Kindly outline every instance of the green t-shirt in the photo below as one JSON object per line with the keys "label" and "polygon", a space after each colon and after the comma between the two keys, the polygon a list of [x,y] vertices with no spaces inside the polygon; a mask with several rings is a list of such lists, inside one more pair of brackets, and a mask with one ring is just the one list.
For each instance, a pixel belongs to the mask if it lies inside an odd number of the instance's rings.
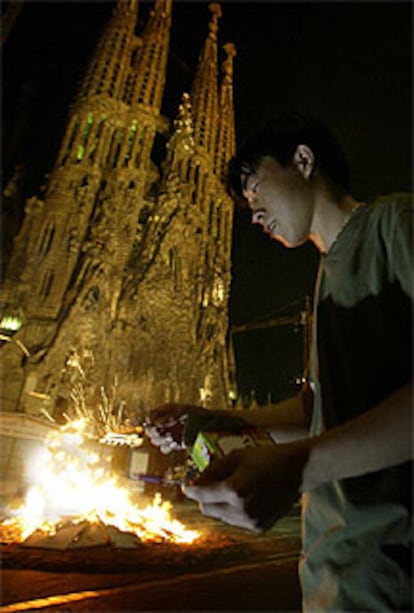
{"label": "green t-shirt", "polygon": [[[317,339],[311,359],[311,376],[315,391],[315,404],[311,434],[315,435],[344,422],[374,407],[394,391],[409,381],[412,376],[412,330],[414,295],[413,272],[413,202],[410,194],[393,194],[359,207],[339,235],[321,264],[323,268],[317,299],[316,331]],[[391,611],[412,610],[411,562],[412,558],[412,463],[407,463],[393,468],[350,479],[328,483],[306,494],[303,501],[304,528],[303,549],[300,569],[304,611]]]}

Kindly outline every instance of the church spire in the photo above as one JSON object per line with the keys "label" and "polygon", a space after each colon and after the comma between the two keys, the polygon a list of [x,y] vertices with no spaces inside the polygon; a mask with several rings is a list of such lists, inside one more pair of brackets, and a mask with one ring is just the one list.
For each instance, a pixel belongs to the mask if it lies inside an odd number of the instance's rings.
{"label": "church spire", "polygon": [[209,32],[203,48],[200,54],[196,75],[193,84],[191,93],[193,106],[194,130],[196,146],[204,149],[209,153],[214,155],[216,136],[216,128],[218,120],[218,95],[217,86],[218,78],[217,55],[217,43],[218,21],[222,14],[220,4],[216,3],[212,3],[208,5],[212,15],[209,25]]}
{"label": "church spire", "polygon": [[122,94],[129,67],[130,51],[132,47],[137,18],[137,0],[118,0],[114,9],[112,16],[99,41],[95,52],[90,62],[78,96],[78,101],[96,95],[105,95],[118,100]]}
{"label": "church spire", "polygon": [[155,5],[151,13],[142,37],[141,47],[136,62],[135,68],[131,71],[126,96],[126,101],[133,106],[138,103],[159,111],[161,106],[162,96],[164,88],[168,56],[172,9],[172,0],[156,0]]}
{"label": "church spire", "polygon": [[[86,73],[70,112],[65,134],[63,138],[58,156],[58,166],[75,163],[102,164],[104,154],[103,150],[108,130],[105,126],[104,118],[115,108],[117,103],[121,100],[130,64],[130,57],[137,38],[134,34],[137,18],[137,0],[118,0],[108,24],[105,28],[98,42],[96,49],[89,62]],[[98,107],[101,111],[98,122],[96,116]]]}
{"label": "church spire", "polygon": [[226,58],[223,63],[223,76],[221,84],[219,106],[220,120],[218,126],[218,132],[216,149],[215,166],[216,172],[220,179],[224,182],[227,174],[227,164],[235,152],[235,125],[233,95],[233,58],[237,55],[234,43],[226,43],[223,47],[226,54]]}

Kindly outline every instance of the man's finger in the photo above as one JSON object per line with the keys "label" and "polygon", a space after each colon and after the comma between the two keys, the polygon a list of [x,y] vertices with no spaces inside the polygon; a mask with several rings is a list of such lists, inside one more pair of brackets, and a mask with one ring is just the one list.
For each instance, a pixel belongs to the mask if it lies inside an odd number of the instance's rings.
{"label": "man's finger", "polygon": [[171,443],[167,443],[160,446],[159,449],[162,454],[167,455],[173,451],[174,451],[174,448]]}
{"label": "man's finger", "polygon": [[160,451],[164,454],[168,454],[172,452],[173,451],[179,451],[183,450],[183,447],[179,444],[173,440],[169,440],[171,441],[164,441],[160,446]]}
{"label": "man's finger", "polygon": [[256,532],[262,532],[257,526],[255,520],[251,518],[242,510],[226,503],[204,503],[199,505],[201,512],[205,515],[224,522],[230,525]]}
{"label": "man's finger", "polygon": [[157,428],[153,426],[145,426],[144,430],[145,430],[146,435],[151,438],[154,436],[158,436],[159,433],[158,428]]}
{"label": "man's finger", "polygon": [[209,485],[201,486],[196,485],[192,486],[187,485],[183,486],[183,493],[189,498],[203,504],[215,503],[222,504],[229,504],[237,507],[240,503],[240,498],[232,488],[226,482],[220,481]]}
{"label": "man's finger", "polygon": [[235,471],[239,465],[240,457],[240,451],[235,451],[222,458],[213,460],[213,461],[200,476],[197,483],[199,485],[207,485],[214,482],[223,481],[229,478]]}
{"label": "man's finger", "polygon": [[151,441],[151,443],[157,446],[159,446],[162,444],[169,443],[173,441],[173,438],[169,435],[163,435],[157,432],[153,432],[149,437]]}

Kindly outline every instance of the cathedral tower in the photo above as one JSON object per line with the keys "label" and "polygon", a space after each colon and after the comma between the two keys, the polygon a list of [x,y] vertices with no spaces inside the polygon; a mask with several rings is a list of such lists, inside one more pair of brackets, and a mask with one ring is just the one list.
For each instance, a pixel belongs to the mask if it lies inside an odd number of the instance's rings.
{"label": "cathedral tower", "polygon": [[[185,93],[173,126],[160,114],[166,77],[172,10],[171,0],[156,0],[141,36],[136,35],[137,0],[119,0],[93,54],[71,109],[57,159],[43,194],[27,200],[24,220],[16,241],[0,299],[3,318],[0,327],[8,339],[1,349],[3,364],[3,410],[17,410],[37,414],[42,407],[52,414],[60,404],[68,405],[74,381],[82,384],[83,403],[95,404],[101,388],[115,384],[121,401],[134,409],[153,405],[169,399],[225,406],[228,400],[227,321],[231,261],[232,203],[224,187],[226,163],[234,151],[234,112],[232,98],[232,61],[235,49],[228,43],[220,85],[217,40],[220,5],[210,4],[212,14],[190,95]],[[157,133],[168,134],[167,154],[161,168],[156,167],[150,156]],[[14,330],[6,329],[13,320]]]}

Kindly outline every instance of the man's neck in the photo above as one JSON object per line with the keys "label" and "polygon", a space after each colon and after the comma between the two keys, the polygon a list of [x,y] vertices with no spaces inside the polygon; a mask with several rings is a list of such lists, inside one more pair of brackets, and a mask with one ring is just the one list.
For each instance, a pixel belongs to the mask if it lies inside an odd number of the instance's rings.
{"label": "man's neck", "polygon": [[359,207],[361,203],[356,200],[349,194],[342,191],[330,188],[325,185],[317,191],[315,201],[315,206],[310,238],[321,253],[328,253],[338,236],[345,226],[355,209]]}

